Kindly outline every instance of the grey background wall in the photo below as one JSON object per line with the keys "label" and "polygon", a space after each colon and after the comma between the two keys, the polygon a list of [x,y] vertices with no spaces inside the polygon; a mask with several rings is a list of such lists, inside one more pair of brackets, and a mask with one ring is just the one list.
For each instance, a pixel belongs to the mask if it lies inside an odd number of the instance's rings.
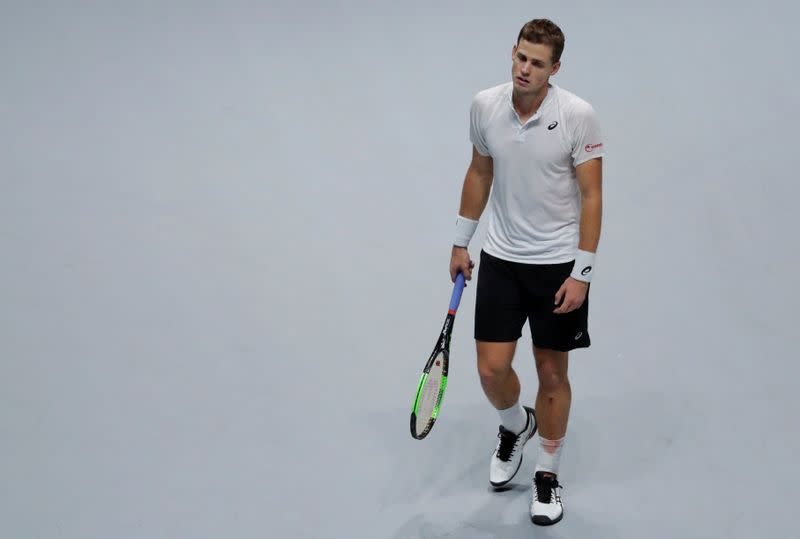
{"label": "grey background wall", "polygon": [[[794,345],[798,255],[794,203],[800,193],[792,166],[800,108],[796,91],[797,9],[792,3],[570,2],[545,6],[524,2],[232,2],[3,2],[0,18],[0,536],[12,538],[421,537],[789,537],[799,490],[796,380],[800,374]],[[466,288],[455,329],[450,383],[440,422],[421,443],[408,436],[408,415],[420,370],[442,322],[450,291],[447,262],[461,183],[469,160],[468,107],[473,93],[509,79],[511,47],[522,24],[535,16],[555,19],[568,37],[562,68],[554,82],[589,100],[599,112],[606,138],[604,226],[591,305],[592,348],[572,354],[573,407],[562,469],[567,516],[555,529],[534,529],[526,516],[534,451],[529,451],[517,486],[501,494],[488,492],[485,478],[498,420],[480,390],[471,335],[474,287]],[[526,401],[534,400],[536,382],[527,335],[516,356]],[[476,259],[485,229],[484,219],[471,249]]]}

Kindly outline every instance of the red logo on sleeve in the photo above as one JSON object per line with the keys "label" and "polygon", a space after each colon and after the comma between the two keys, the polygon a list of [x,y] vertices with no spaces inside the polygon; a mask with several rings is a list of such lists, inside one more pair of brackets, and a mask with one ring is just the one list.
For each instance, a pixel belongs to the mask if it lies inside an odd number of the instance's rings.
{"label": "red logo on sleeve", "polygon": [[587,144],[584,149],[587,152],[591,152],[595,149],[604,147],[603,146],[602,142],[597,144]]}

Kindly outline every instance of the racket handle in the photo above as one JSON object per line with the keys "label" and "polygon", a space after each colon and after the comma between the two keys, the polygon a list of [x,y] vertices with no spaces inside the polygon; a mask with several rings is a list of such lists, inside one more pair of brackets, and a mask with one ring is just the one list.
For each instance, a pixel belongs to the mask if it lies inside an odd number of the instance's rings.
{"label": "racket handle", "polygon": [[457,311],[465,284],[465,278],[463,273],[459,272],[457,276],[455,281],[450,304],[449,310],[453,315]]}

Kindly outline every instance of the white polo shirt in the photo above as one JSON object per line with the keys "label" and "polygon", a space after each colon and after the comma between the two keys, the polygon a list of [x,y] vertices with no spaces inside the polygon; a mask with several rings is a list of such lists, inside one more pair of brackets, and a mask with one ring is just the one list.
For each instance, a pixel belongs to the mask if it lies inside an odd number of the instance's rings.
{"label": "white polo shirt", "polygon": [[551,83],[545,98],[535,115],[522,125],[512,103],[513,84],[509,82],[477,93],[472,102],[470,116],[470,140],[481,155],[493,157],[494,176],[490,204],[492,210],[484,250],[493,256],[515,262],[544,264],[561,263],[573,260],[578,246],[581,198],[574,167],[584,162],[604,155],[601,133],[594,109],[588,102]]}

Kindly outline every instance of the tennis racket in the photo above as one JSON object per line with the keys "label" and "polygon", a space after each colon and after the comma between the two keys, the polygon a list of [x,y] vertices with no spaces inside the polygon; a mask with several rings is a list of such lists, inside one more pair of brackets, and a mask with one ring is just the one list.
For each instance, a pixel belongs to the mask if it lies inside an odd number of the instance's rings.
{"label": "tennis racket", "polygon": [[432,428],[437,418],[447,384],[450,344],[454,320],[465,284],[464,274],[459,273],[454,284],[449,309],[442,329],[435,346],[425,366],[419,383],[410,418],[411,435],[416,439],[422,439],[426,437]]}

